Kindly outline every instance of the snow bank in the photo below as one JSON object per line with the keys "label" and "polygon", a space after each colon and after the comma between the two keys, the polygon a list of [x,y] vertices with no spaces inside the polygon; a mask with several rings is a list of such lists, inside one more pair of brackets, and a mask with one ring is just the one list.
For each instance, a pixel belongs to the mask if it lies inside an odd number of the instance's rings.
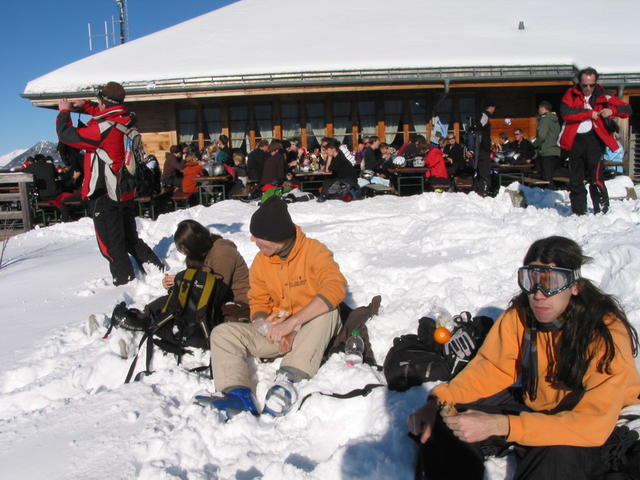
{"label": "snow bank", "polygon": [[[430,384],[400,393],[377,389],[370,396],[343,401],[314,394],[300,409],[283,418],[257,417],[242,414],[225,423],[217,412],[192,404],[193,393],[213,388],[210,381],[177,367],[173,358],[156,355],[153,367],[156,373],[135,384],[122,385],[130,361],[120,359],[118,343],[121,338],[133,352],[140,336],[119,330],[103,341],[106,318],[119,300],[138,307],[162,294],[160,271],[153,271],[123,287],[111,287],[106,262],[99,256],[90,219],[37,230],[10,239],[5,266],[0,272],[0,288],[4,300],[0,306],[0,460],[5,478],[88,479],[119,478],[164,479],[242,479],[413,478],[414,447],[406,435],[406,416],[423,402]],[[504,191],[495,199],[461,194],[428,194],[402,198],[385,196],[347,204],[334,201],[291,205],[291,215],[307,234],[329,245],[349,282],[348,304],[365,305],[375,294],[382,294],[382,310],[369,326],[374,352],[380,364],[395,336],[415,331],[418,319],[436,305],[454,312],[469,310],[497,317],[517,290],[515,272],[533,239],[554,234],[569,236],[579,242],[594,260],[582,273],[619,297],[636,328],[640,327],[640,246],[640,203],[636,200],[613,200],[609,215],[568,216],[568,207],[557,192],[522,188],[530,207],[517,209]],[[184,261],[171,242],[175,227],[181,219],[193,218],[233,241],[249,263],[258,250],[249,240],[248,221],[256,206],[227,200],[207,208],[197,207],[161,216],[156,222],[138,219],[139,232],[171,270],[178,271]],[[334,355],[312,380],[301,383],[301,393],[342,392],[383,380],[380,373],[366,366],[344,368],[342,355]],[[260,403],[279,363],[254,364],[256,391]],[[87,317],[94,313],[101,324],[101,331],[89,334]],[[490,464],[490,478],[504,478],[504,464]],[[186,363],[193,366],[208,359],[199,352]]]}

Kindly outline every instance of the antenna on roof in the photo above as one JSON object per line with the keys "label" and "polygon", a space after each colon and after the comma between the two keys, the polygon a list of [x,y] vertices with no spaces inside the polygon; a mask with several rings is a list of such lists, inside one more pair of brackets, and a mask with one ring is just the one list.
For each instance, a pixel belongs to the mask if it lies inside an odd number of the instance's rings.
{"label": "antenna on roof", "polygon": [[119,42],[121,45],[127,41],[128,31],[128,21],[127,0],[116,0],[119,11],[119,16],[118,21],[111,17],[111,33],[108,29],[107,21],[104,22],[104,33],[96,34],[92,33],[92,28],[90,23],[88,23],[88,33],[89,47],[90,51],[93,51],[93,38],[100,37],[105,37],[105,47],[107,50],[110,46],[108,41],[111,36],[111,46],[116,45],[115,23],[119,24],[120,35]]}
{"label": "antenna on roof", "polygon": [[119,18],[118,22],[120,25],[120,44],[124,44],[127,40],[128,26],[128,21],[127,0],[115,0],[119,8]]}

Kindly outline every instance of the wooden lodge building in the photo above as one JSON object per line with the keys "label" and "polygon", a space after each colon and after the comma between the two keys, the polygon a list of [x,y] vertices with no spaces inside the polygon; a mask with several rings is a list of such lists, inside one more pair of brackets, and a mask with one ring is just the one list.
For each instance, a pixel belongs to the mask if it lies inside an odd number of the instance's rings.
{"label": "wooden lodge building", "polygon": [[[548,99],[557,111],[563,93],[572,85],[577,69],[593,65],[600,73],[600,82],[633,106],[634,116],[619,123],[625,148],[625,172],[640,182],[640,66],[629,53],[640,47],[640,35],[630,16],[621,11],[616,23],[616,35],[598,31],[585,38],[583,22],[592,21],[592,7],[602,5],[592,0],[561,2],[545,0],[515,8],[512,2],[497,0],[489,6],[470,0],[457,1],[456,8],[423,0],[395,0],[396,10],[407,13],[389,21],[386,0],[325,0],[321,6],[301,0],[242,0],[175,26],[75,62],[29,82],[22,96],[42,107],[56,107],[59,97],[79,98],[92,97],[97,86],[112,80],[121,82],[127,90],[126,106],[137,113],[146,150],[162,160],[171,145],[184,142],[202,148],[223,133],[231,139],[232,147],[250,151],[260,139],[299,139],[305,147],[314,147],[322,136],[333,136],[351,146],[363,135],[378,135],[382,140],[399,147],[414,132],[430,138],[437,118],[444,129],[459,136],[468,122],[489,101],[497,106],[492,131],[496,142],[499,133],[523,129],[527,138],[535,137],[537,104]],[[576,9],[585,9],[584,17],[576,14]],[[549,22],[549,11],[557,21]]]}

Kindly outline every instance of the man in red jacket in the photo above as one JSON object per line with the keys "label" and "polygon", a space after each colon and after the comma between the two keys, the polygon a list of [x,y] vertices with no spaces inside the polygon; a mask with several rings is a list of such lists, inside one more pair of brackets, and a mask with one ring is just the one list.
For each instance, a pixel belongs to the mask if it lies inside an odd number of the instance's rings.
{"label": "man in red jacket", "polygon": [[606,90],[598,82],[598,72],[589,66],[578,73],[578,82],[564,94],[559,112],[564,121],[564,128],[560,137],[560,147],[570,151],[569,157],[570,167],[570,198],[572,210],[577,216],[587,213],[586,194],[584,184],[585,176],[590,185],[589,189],[595,213],[607,213],[609,206],[609,198],[602,174],[602,156],[606,145],[614,152],[620,147],[613,135],[613,118],[627,118],[631,113],[631,107]]}
{"label": "man in red jacket", "polygon": [[[132,255],[143,272],[143,263],[151,263],[163,270],[162,263],[148,245],[138,237],[135,220],[135,208],[133,201],[135,190],[127,189],[121,181],[122,170],[125,166],[125,151],[124,134],[117,126],[126,127],[132,124],[133,118],[124,106],[125,90],[119,83],[109,82],[98,90],[97,103],[86,100],[78,100],[71,102],[65,98],[59,101],[59,112],[56,122],[57,132],[60,142],[85,151],[84,162],[84,178],[82,188],[82,198],[89,201],[98,243],[101,253],[109,262],[114,285],[126,284],[135,277],[128,255]],[[71,110],[92,115],[86,126],[73,127],[70,114]]]}

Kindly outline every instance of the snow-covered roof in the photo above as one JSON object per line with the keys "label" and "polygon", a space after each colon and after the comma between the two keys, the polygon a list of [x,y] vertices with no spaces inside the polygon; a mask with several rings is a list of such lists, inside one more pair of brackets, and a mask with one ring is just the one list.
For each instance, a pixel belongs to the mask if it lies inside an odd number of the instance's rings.
{"label": "snow-covered roof", "polygon": [[502,66],[507,69],[520,66],[562,66],[565,79],[568,67],[592,66],[605,74],[640,74],[640,60],[632,53],[640,50],[640,33],[638,29],[635,0],[539,0],[532,2],[458,0],[454,2],[427,0],[258,0],[241,0],[169,28],[79,60],[33,80],[26,85],[24,96],[31,98],[58,93],[82,92],[111,80],[152,89],[168,80],[180,86],[206,79],[214,89],[217,79],[261,77],[272,79],[274,74],[295,74],[294,78],[304,79],[314,72],[389,72],[405,69]]}

